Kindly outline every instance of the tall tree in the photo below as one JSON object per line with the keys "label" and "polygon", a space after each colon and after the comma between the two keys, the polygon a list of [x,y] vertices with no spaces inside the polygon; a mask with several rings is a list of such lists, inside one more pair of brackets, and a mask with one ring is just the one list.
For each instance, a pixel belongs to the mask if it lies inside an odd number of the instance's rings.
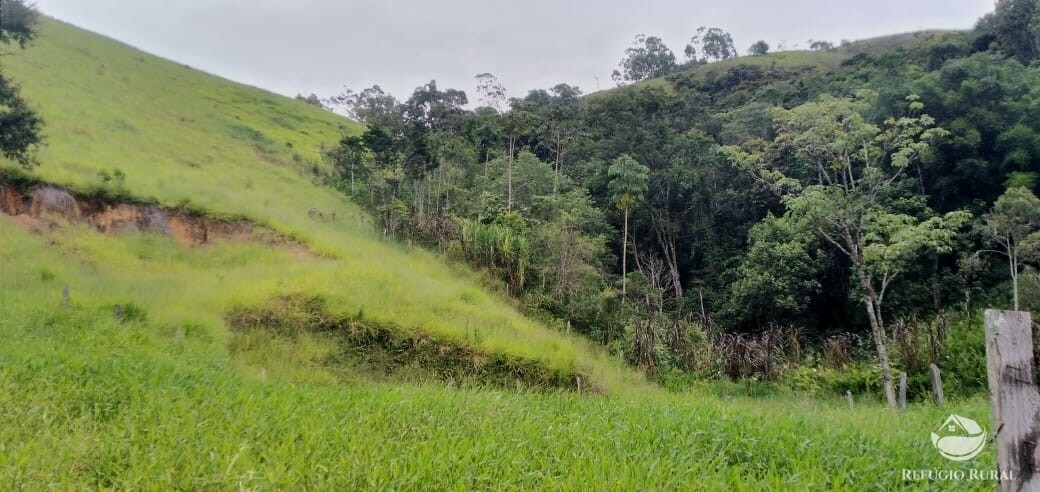
{"label": "tall tree", "polygon": [[763,55],[768,54],[770,48],[769,44],[762,40],[760,40],[753,44],[748,50],[748,54],[752,56],[759,56]]}
{"label": "tall tree", "polygon": [[705,63],[724,60],[737,57],[737,52],[733,40],[730,34],[720,28],[716,27],[709,28],[705,27],[700,27],[690,41],[685,51],[687,58],[692,61],[695,58],[698,48],[702,56],[700,62]]}
{"label": "tall tree", "polygon": [[639,34],[630,48],[626,49],[625,56],[620,63],[618,69],[613,71],[612,78],[619,85],[625,82],[634,82],[662,76],[675,68],[676,62],[674,54],[659,37]]}
{"label": "tall tree", "polygon": [[1019,277],[1022,267],[1022,257],[1037,247],[1039,237],[1037,233],[1040,229],[1040,198],[1024,187],[1012,187],[996,201],[991,212],[984,216],[983,230],[989,242],[1002,248],[998,250],[985,250],[1006,256],[1008,260],[1013,292],[1013,306],[1016,311],[1020,309],[1019,288]]}
{"label": "tall tree", "polygon": [[364,139],[360,136],[352,135],[343,137],[338,146],[327,152],[327,156],[332,162],[334,168],[342,179],[349,177],[350,183],[350,194],[354,196],[356,178],[368,175],[368,167],[366,163],[366,149]]}
{"label": "tall tree", "polygon": [[971,217],[965,212],[953,212],[943,216],[923,218],[911,214],[923,197],[913,197],[914,184],[907,176],[907,168],[929,150],[929,142],[946,135],[946,130],[933,127],[934,119],[919,112],[925,107],[914,95],[909,98],[911,115],[886,119],[884,130],[869,122],[863,115],[873,107],[877,94],[862,90],[856,99],[825,98],[788,110],[776,109],[773,115],[778,133],[768,156],[789,156],[781,166],[774,165],[764,153],[748,154],[731,147],[724,150],[740,165],[746,167],[781,193],[787,219],[800,223],[805,230],[818,235],[847,257],[851,264],[869,320],[881,370],[886,397],[891,407],[896,403],[890,367],[882,308],[886,292],[895,278],[906,271],[909,262],[927,248],[947,251],[957,229]]}
{"label": "tall tree", "polygon": [[341,94],[329,98],[326,102],[329,106],[342,108],[348,117],[355,120],[369,125],[376,124],[389,128],[394,128],[399,126],[403,109],[399,101],[393,96],[383,91],[380,86],[374,85],[358,93],[346,87]]}
{"label": "tall tree", "polygon": [[[43,122],[20,95],[19,88],[6,78],[2,71],[4,64],[0,63],[0,152],[7,158],[29,168],[36,164],[31,151],[41,143],[40,133]],[[36,28],[39,14],[32,5],[22,0],[0,0],[0,50],[13,43],[23,49],[37,36]],[[0,57],[6,56],[0,52]]]}
{"label": "tall tree", "polygon": [[534,116],[531,147],[543,158],[552,161],[554,169],[554,194],[559,191],[565,156],[571,152],[574,144],[583,135],[581,118],[583,114],[582,93],[578,87],[560,83],[548,91],[540,90],[532,91],[523,99],[515,102],[513,110],[520,109],[531,112]]}
{"label": "tall tree", "polygon": [[649,173],[649,168],[643,165],[628,155],[622,155],[615,160],[608,170],[608,175],[610,179],[609,186],[612,200],[617,207],[623,211],[624,217],[622,265],[622,294],[626,294],[627,278],[627,251],[630,210],[643,200],[646,192]]}
{"label": "tall tree", "polygon": [[502,110],[501,106],[506,100],[506,88],[501,83],[497,77],[490,73],[482,73],[475,76],[477,83],[476,91],[482,106],[491,108],[497,111]]}
{"label": "tall tree", "polygon": [[549,133],[550,149],[554,164],[554,194],[559,193],[561,173],[563,173],[564,157],[571,150],[570,146],[580,136],[579,120],[581,113],[581,107],[580,99],[582,92],[578,87],[560,83],[551,89],[554,98],[549,113],[549,123],[546,129]]}
{"label": "tall tree", "polygon": [[513,206],[513,164],[518,149],[517,144],[519,138],[530,131],[531,126],[534,121],[534,115],[527,111],[515,108],[503,116],[502,123],[502,129],[506,135],[507,151],[507,211],[511,211]]}
{"label": "tall tree", "polygon": [[994,12],[981,20],[979,26],[984,31],[989,31],[995,39],[1000,50],[1026,64],[1040,57],[1040,0],[998,0]]}
{"label": "tall tree", "polygon": [[758,329],[765,322],[794,322],[807,309],[812,295],[820,289],[819,279],[822,268],[821,259],[810,254],[815,248],[816,239],[804,233],[795,221],[776,217],[771,214],[749,230],[749,250],[736,271],[736,280],[729,286],[726,312],[736,323],[749,324]]}
{"label": "tall tree", "polygon": [[454,117],[464,113],[464,106],[469,103],[465,92],[455,89],[439,90],[435,79],[415,89],[412,96],[404,103],[404,113],[407,120],[423,124],[427,128],[433,130],[442,129]]}

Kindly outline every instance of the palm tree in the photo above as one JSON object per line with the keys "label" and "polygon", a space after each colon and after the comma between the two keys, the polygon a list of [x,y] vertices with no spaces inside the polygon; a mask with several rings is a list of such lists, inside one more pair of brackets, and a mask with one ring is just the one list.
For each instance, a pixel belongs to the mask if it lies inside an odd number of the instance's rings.
{"label": "palm tree", "polygon": [[629,217],[631,208],[643,200],[648,187],[649,168],[641,164],[630,156],[626,154],[619,157],[615,160],[608,170],[608,175],[610,179],[609,186],[612,199],[616,205],[624,214],[624,226],[622,264],[622,294],[626,294],[627,278],[627,250]]}

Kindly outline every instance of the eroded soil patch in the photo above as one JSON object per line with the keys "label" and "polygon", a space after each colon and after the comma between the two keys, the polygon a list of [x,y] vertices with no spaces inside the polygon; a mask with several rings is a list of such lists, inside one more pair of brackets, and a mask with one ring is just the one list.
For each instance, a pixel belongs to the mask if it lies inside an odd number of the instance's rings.
{"label": "eroded soil patch", "polygon": [[243,219],[218,219],[187,210],[167,208],[151,203],[139,203],[98,195],[78,194],[70,190],[49,184],[0,181],[0,211],[15,218],[16,222],[32,229],[41,229],[59,218],[71,223],[87,223],[102,233],[124,233],[147,232],[167,235],[187,247],[203,246],[219,239],[257,241],[272,244],[284,244],[297,253],[310,253],[306,246],[281,235],[270,229]]}

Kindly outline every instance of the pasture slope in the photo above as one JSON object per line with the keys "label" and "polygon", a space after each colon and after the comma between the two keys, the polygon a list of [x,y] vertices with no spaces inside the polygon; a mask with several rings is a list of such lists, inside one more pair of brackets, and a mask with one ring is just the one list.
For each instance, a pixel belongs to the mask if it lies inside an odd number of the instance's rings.
{"label": "pasture slope", "polygon": [[[925,490],[941,484],[904,480],[902,469],[992,469],[992,451],[967,464],[947,462],[932,449],[928,434],[952,412],[989,422],[984,400],[955,401],[943,410],[921,403],[900,416],[866,400],[850,411],[842,400],[813,400],[785,394],[751,398],[708,386],[678,395],[665,392],[583,340],[563,335],[519,314],[504,298],[485,288],[482,276],[431,253],[382,241],[363,212],[335,192],[313,184],[313,167],[321,168],[320,147],[360,128],[356,124],[303,103],[217,78],[51,19],[43,20],[41,36],[28,51],[3,54],[3,66],[46,120],[46,144],[39,153],[40,166],[28,175],[3,162],[3,212],[0,216],[0,484],[17,489],[455,489]],[[992,489],[988,482],[950,482],[949,489]],[[570,384],[576,376],[585,378],[585,392],[579,395]]]}

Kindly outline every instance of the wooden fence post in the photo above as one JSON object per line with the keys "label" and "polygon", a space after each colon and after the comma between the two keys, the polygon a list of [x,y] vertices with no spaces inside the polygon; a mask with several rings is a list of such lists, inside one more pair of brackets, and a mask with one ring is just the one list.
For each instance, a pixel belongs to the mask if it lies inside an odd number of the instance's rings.
{"label": "wooden fence post", "polygon": [[996,439],[998,470],[1001,478],[1000,491],[1040,490],[1040,455],[1037,441],[1040,434],[1040,396],[1037,391],[1030,312],[985,310],[985,323],[987,370]]}
{"label": "wooden fence post", "polygon": [[854,406],[853,398],[852,394],[850,390],[847,390],[846,395],[847,401],[850,409],[852,409]]}
{"label": "wooden fence post", "polygon": [[940,369],[934,363],[929,366],[930,371],[931,381],[933,389],[933,393],[937,406],[944,406],[944,396]]}
{"label": "wooden fence post", "polygon": [[907,396],[907,375],[905,372],[901,372],[899,378],[899,408],[900,412],[906,412]]}

